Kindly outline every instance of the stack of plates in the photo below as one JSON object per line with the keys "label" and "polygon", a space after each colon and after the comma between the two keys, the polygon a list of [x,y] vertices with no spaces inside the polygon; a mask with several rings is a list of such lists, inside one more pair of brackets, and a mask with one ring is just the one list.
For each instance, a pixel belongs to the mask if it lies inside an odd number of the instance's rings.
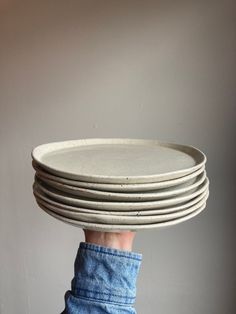
{"label": "stack of plates", "polygon": [[41,145],[35,148],[32,153],[33,161],[33,166],[36,171],[33,189],[36,200],[39,206],[50,215],[64,222],[87,229],[105,231],[135,230],[169,226],[185,221],[199,214],[205,207],[209,192],[209,183],[205,169],[206,157],[201,151],[191,146],[160,142],[155,140],[121,139],[86,139],[80,140],[52,143]]}

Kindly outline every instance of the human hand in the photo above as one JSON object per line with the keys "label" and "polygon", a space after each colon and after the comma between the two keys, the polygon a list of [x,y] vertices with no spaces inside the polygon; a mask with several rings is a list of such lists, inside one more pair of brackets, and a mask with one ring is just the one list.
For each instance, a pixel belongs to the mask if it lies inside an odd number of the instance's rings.
{"label": "human hand", "polygon": [[84,229],[85,239],[86,242],[95,244],[112,248],[119,249],[119,250],[132,251],[132,246],[135,235],[135,232],[128,231],[122,232],[105,232],[95,231]]}

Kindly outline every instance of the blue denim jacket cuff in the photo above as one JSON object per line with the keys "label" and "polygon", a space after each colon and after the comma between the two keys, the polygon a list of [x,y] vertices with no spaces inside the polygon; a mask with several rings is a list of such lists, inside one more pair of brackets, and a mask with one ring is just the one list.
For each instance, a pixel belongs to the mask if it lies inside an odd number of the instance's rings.
{"label": "blue denim jacket cuff", "polygon": [[137,277],[141,263],[142,255],[138,253],[120,250],[93,244],[82,242],[80,244],[75,262],[75,275],[72,284],[72,292],[75,296],[101,302],[107,303],[131,305],[134,304],[136,295],[136,283]]}

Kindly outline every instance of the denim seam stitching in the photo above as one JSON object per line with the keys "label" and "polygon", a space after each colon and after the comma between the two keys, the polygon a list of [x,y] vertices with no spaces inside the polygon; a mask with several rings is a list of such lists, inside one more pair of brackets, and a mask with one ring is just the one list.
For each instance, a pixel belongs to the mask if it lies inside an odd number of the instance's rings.
{"label": "denim seam stitching", "polygon": [[135,297],[131,297],[119,295],[112,294],[110,293],[100,292],[95,290],[93,291],[87,289],[81,288],[75,288],[75,291],[76,289],[79,293],[79,290],[91,293],[95,293],[103,295],[112,296],[121,298],[130,299],[135,299]]}
{"label": "denim seam stitching", "polygon": [[[79,295],[79,298],[86,300],[97,301],[107,304],[107,303],[115,305],[126,305],[131,306],[135,303],[123,303],[123,302],[121,303],[113,301],[101,299],[95,297],[95,298],[88,297]],[[72,294],[75,298],[76,298],[76,296]]]}
{"label": "denim seam stitching", "polygon": [[103,250],[98,250],[87,247],[81,247],[81,249],[86,250],[94,251],[94,252],[107,254],[108,255],[119,257],[122,257],[138,261],[141,261],[141,258],[128,256],[121,254],[117,254],[109,252],[101,251]]}

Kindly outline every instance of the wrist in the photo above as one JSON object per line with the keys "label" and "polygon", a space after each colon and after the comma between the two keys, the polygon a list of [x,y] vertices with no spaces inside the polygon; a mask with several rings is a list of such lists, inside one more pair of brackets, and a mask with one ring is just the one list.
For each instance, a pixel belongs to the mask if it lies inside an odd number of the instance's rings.
{"label": "wrist", "polygon": [[135,233],[133,232],[128,231],[120,233],[92,231],[88,230],[84,230],[85,236],[85,242],[103,246],[126,251],[132,251],[132,246]]}

